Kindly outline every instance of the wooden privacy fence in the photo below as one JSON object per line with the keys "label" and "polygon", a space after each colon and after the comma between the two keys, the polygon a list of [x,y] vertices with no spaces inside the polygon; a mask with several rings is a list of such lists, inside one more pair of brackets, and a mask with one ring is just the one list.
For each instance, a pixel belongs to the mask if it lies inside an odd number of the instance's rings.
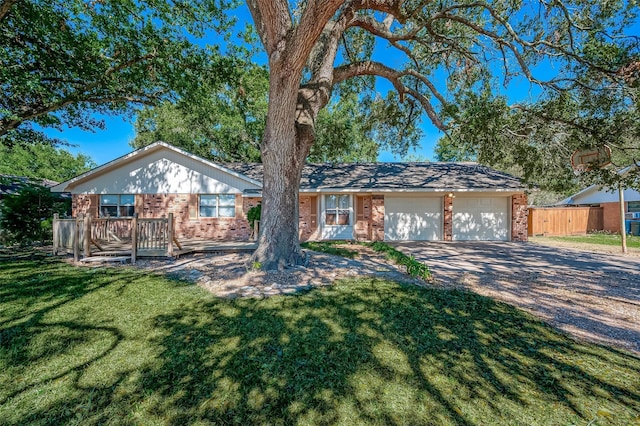
{"label": "wooden privacy fence", "polygon": [[54,215],[53,226],[53,253],[57,254],[62,251],[74,251],[74,260],[78,261],[81,253],[85,257],[90,257],[92,253],[92,246],[96,247],[95,254],[110,255],[128,253],[131,257],[132,263],[135,263],[137,257],[148,256],[174,256],[174,246],[181,248],[175,237],[173,216],[170,212],[167,218],[138,218],[137,214],[130,218],[93,218],[89,215],[68,219],[60,219],[58,215]]}
{"label": "wooden privacy fence", "polygon": [[529,208],[528,223],[528,236],[540,235],[549,236],[555,236],[585,234],[589,232],[598,231],[603,229],[603,207],[533,207]]}

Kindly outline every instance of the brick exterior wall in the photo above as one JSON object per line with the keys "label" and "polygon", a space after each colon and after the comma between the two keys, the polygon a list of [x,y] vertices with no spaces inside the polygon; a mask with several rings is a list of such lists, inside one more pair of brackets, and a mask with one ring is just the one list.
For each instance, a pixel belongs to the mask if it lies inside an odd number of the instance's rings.
{"label": "brick exterior wall", "polygon": [[136,209],[139,216],[144,218],[165,217],[172,212],[175,220],[175,231],[177,239],[203,239],[236,241],[249,239],[251,231],[248,221],[246,220],[245,201],[239,193],[235,198],[235,218],[219,218],[199,217],[199,202],[197,194],[144,194],[136,196],[136,208],[140,205],[141,209]]}
{"label": "brick exterior wall", "polygon": [[299,195],[299,237],[301,241],[316,240],[320,239],[318,222],[319,224],[319,214],[318,197],[314,195],[313,196],[305,195]]}
{"label": "brick exterior wall", "polygon": [[[603,230],[614,233],[620,233],[620,208],[618,202],[611,202],[609,203],[601,203],[600,205],[603,209]],[[625,204],[625,212],[628,210],[626,202]]]}
{"label": "brick exterior wall", "polygon": [[512,201],[511,206],[512,210],[511,215],[512,219],[511,230],[511,241],[520,242],[526,242],[528,239],[528,234],[527,230],[528,224],[528,202],[527,195],[523,193],[514,195],[511,197]]}
{"label": "brick exterior wall", "polygon": [[448,195],[443,197],[443,241],[452,241],[453,233],[453,197],[449,197]]}
{"label": "brick exterior wall", "polygon": [[354,227],[355,239],[358,241],[371,241],[373,228],[372,225],[373,211],[372,207],[373,203],[373,199],[371,195],[366,195],[364,196],[356,196],[355,209],[355,222]]}
{"label": "brick exterior wall", "polygon": [[[251,229],[246,218],[247,211],[261,202],[261,197],[244,197],[236,195],[235,218],[199,218],[198,194],[143,194],[135,196],[135,211],[143,218],[165,217],[172,212],[175,219],[175,230],[177,239],[248,240],[251,234]],[[384,218],[385,212],[384,195],[366,195],[355,198],[354,230],[356,240],[384,241]],[[319,224],[320,216],[318,195],[301,195],[299,209],[299,229],[301,241],[321,239]],[[512,241],[527,241],[527,223],[528,217],[527,198],[525,194],[512,195],[511,217],[512,216],[511,237]],[[99,195],[73,194],[72,209],[74,217],[81,213],[89,213],[94,217],[98,217]],[[443,239],[451,242],[453,231],[453,212],[451,207],[455,201],[446,195],[443,199],[443,220],[444,224]],[[607,203],[611,206],[604,205],[605,228],[615,232],[619,231],[619,216],[617,203]]]}
{"label": "brick exterior wall", "polygon": [[373,195],[372,198],[371,226],[371,241],[384,241],[384,220],[385,212],[384,199],[384,195]]}
{"label": "brick exterior wall", "polygon": [[99,195],[95,194],[83,194],[75,195],[75,193],[72,197],[72,216],[76,217],[81,214],[85,214],[89,213],[93,218],[98,217],[99,201]]}

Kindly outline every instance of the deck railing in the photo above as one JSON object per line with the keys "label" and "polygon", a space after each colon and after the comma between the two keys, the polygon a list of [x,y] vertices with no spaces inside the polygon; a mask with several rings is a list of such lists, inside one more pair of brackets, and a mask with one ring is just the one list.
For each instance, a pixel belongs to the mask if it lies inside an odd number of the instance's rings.
{"label": "deck railing", "polygon": [[131,218],[91,218],[91,235],[95,240],[110,241],[119,241],[131,239],[132,222]]}
{"label": "deck railing", "polygon": [[54,255],[63,250],[72,250],[74,254],[74,260],[78,261],[81,251],[85,258],[91,256],[92,246],[97,248],[99,252],[108,252],[107,246],[115,244],[122,250],[130,251],[133,264],[138,256],[174,256],[174,244],[180,246],[175,238],[173,214],[170,213],[167,218],[138,218],[137,214],[130,218],[92,218],[89,214],[69,219],[60,219],[58,215],[54,215],[53,226],[53,249]]}

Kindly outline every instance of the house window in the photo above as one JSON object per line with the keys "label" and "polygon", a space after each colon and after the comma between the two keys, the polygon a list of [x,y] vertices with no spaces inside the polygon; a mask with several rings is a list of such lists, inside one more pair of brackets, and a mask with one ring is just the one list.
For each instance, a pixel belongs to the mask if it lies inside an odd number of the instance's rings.
{"label": "house window", "polygon": [[640,201],[631,201],[633,202],[628,202],[628,212],[640,212]]}
{"label": "house window", "polygon": [[129,217],[133,216],[135,208],[135,196],[131,194],[124,195],[110,194],[108,195],[100,195],[100,207],[99,212],[101,217]]}
{"label": "house window", "polygon": [[351,201],[350,195],[325,195],[325,221],[326,225],[350,225]]}
{"label": "house window", "polygon": [[199,212],[200,217],[235,217],[235,194],[212,194],[210,195],[201,195],[200,198]]}

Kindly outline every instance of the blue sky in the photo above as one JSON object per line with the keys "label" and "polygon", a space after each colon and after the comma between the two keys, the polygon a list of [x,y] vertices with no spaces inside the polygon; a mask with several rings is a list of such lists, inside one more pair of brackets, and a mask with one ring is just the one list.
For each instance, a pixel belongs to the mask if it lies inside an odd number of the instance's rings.
{"label": "blue sky", "polygon": [[[97,118],[105,119],[105,130],[97,129],[93,131],[85,131],[78,128],[65,128],[61,131],[54,129],[43,129],[47,135],[60,139],[71,145],[64,148],[75,154],[81,153],[87,155],[100,165],[133,151],[129,143],[135,138],[135,133],[132,118],[126,117],[102,116],[98,114]],[[424,135],[420,147],[415,153],[432,160],[434,147],[441,133],[425,118],[423,122],[423,129]],[[236,14],[238,21],[236,27],[238,31],[244,28],[245,24],[252,21],[247,6],[243,3],[237,10]],[[382,152],[379,156],[379,161],[399,161],[399,158],[395,158],[390,152]],[[379,89],[385,94],[392,87],[385,82],[378,83]],[[256,59],[257,62],[265,62],[267,58],[263,56]],[[381,54],[388,54],[388,51]]]}
{"label": "blue sky", "polygon": [[[133,151],[130,145],[135,136],[132,118],[113,116],[96,116],[105,120],[105,130],[86,131],[76,128],[65,128],[61,131],[53,129],[44,129],[45,133],[52,137],[59,138],[71,145],[64,149],[76,154],[81,153],[89,156],[99,165],[105,163]],[[422,129],[424,134],[420,147],[413,153],[433,161],[433,151],[436,143],[442,134],[439,130],[435,128],[423,114],[423,120]],[[538,89],[522,79],[513,79],[504,92],[511,101],[521,100],[537,95]],[[238,21],[237,30],[244,28],[245,23],[251,20],[248,10],[244,4],[237,11]],[[395,157],[389,152],[380,152],[379,161],[399,161],[399,158]],[[377,89],[384,94],[392,88],[387,82],[379,82]],[[545,69],[542,65],[542,74],[553,75],[559,70]],[[640,34],[640,21],[631,30],[632,34]],[[385,51],[381,56],[387,56],[389,51]],[[264,58],[258,58],[258,62],[264,62]],[[445,78],[442,73],[441,77]]]}

